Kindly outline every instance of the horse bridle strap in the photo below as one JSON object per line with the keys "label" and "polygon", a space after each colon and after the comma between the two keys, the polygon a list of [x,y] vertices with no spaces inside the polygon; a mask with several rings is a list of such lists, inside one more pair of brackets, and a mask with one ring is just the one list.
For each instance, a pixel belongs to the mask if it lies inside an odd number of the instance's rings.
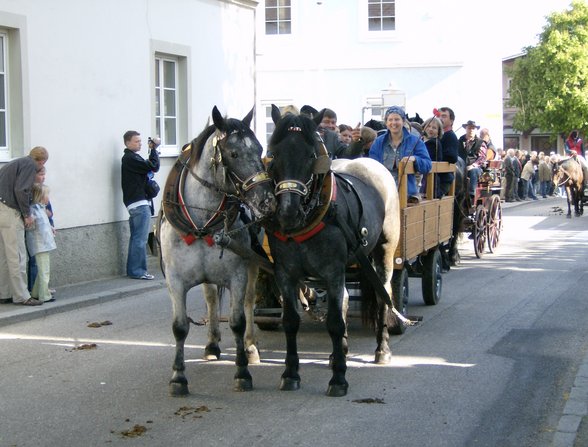
{"label": "horse bridle strap", "polygon": [[234,172],[229,173],[240,183],[240,187],[236,184],[237,189],[241,189],[244,192],[246,192],[262,183],[268,182],[272,180],[266,171],[261,171],[252,175],[245,180],[241,180]]}
{"label": "horse bridle strap", "polygon": [[[285,181],[278,182],[275,187],[275,195],[278,195],[286,193],[294,193],[299,195],[303,197],[307,196],[309,191],[308,186],[309,185],[297,180],[283,180]],[[309,183],[313,180],[311,179]]]}

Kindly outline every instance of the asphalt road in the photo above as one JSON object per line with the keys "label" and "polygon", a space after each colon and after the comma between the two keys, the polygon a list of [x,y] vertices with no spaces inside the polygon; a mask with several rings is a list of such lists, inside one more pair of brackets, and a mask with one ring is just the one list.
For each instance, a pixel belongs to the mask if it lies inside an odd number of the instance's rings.
{"label": "asphalt road", "polygon": [[[350,320],[348,374],[349,394],[339,399],[324,396],[330,375],[327,365],[331,342],[323,325],[306,318],[299,334],[302,384],[298,392],[282,392],[277,389],[283,366],[285,342],[282,332],[258,332],[262,363],[251,367],[255,390],[243,394],[232,391],[234,343],[227,323],[223,323],[223,361],[209,362],[200,361],[206,339],[206,326],[192,326],[186,347],[187,371],[191,395],[185,398],[169,398],[167,388],[174,353],[169,300],[165,289],[0,328],[0,446],[230,446],[244,445],[267,446],[550,446],[570,390],[588,348],[585,328],[588,319],[587,280],[588,217],[567,219],[561,213],[562,199],[549,199],[504,209],[505,228],[498,252],[476,260],[471,240],[462,240],[462,265],[444,275],[442,300],[435,306],[425,306],[421,298],[419,279],[410,279],[409,314],[423,316],[423,323],[390,340],[394,358],[389,366],[373,365],[374,336],[355,319]],[[205,315],[199,288],[190,292],[190,316],[197,321]]]}

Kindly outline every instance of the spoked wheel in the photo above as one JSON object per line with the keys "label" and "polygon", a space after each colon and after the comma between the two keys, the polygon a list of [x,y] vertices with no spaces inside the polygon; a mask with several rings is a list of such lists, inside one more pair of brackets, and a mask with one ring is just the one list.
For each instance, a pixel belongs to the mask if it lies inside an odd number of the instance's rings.
{"label": "spoked wheel", "polygon": [[422,279],[422,289],[423,299],[426,305],[436,305],[441,298],[442,284],[442,275],[441,254],[438,248],[435,248],[434,250],[426,254],[422,259],[423,266]]}
{"label": "spoked wheel", "polygon": [[476,215],[474,225],[474,229],[473,233],[474,239],[474,247],[475,253],[477,258],[482,258],[484,253],[487,235],[487,211],[485,207],[481,204],[476,207]]}
{"label": "spoked wheel", "polygon": [[[409,292],[409,280],[407,268],[403,268],[400,270],[394,270],[392,281],[393,306],[405,317],[407,313],[407,307]],[[390,309],[388,312],[388,332],[392,335],[400,335],[404,333],[406,329],[406,327]]]}
{"label": "spoked wheel", "polygon": [[500,241],[500,234],[502,230],[502,209],[500,197],[496,195],[493,195],[488,206],[488,223],[487,227],[488,247],[490,252],[494,253]]}

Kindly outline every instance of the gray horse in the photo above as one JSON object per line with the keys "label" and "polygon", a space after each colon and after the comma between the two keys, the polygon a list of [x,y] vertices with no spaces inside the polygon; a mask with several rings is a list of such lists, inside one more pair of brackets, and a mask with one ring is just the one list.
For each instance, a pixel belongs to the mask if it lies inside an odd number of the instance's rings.
{"label": "gray horse", "polygon": [[186,312],[186,293],[194,287],[202,284],[208,311],[208,342],[203,356],[210,360],[220,358],[220,332],[219,328],[220,296],[225,288],[229,290],[231,299],[229,323],[236,341],[236,361],[237,371],[234,377],[234,390],[243,391],[252,389],[252,379],[248,369],[248,363],[260,362],[254,339],[253,311],[258,268],[256,264],[216,244],[215,237],[220,233],[230,236],[232,240],[248,248],[255,236],[252,231],[252,218],[262,218],[274,212],[276,206],[272,187],[261,160],[262,147],[249,127],[253,114],[253,109],[242,121],[223,118],[215,106],[212,112],[213,123],[185,148],[169,175],[164,192],[163,203],[164,216],[161,220],[159,231],[163,269],[173,308],[173,331],[176,341],[176,351],[169,391],[174,397],[189,394],[188,383],[184,373],[184,344],[189,331],[189,319]]}

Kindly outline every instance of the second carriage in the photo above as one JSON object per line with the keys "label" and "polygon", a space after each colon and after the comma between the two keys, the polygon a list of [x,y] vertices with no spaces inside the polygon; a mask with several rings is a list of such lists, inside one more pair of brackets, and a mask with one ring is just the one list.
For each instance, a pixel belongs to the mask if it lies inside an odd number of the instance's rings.
{"label": "second carriage", "polygon": [[473,199],[466,195],[466,202],[463,223],[464,231],[470,233],[470,237],[473,241],[475,254],[477,258],[482,258],[485,252],[486,245],[490,253],[494,253],[498,246],[500,241],[500,237],[503,227],[501,194],[502,192],[502,160],[489,160],[484,168],[479,180]]}

